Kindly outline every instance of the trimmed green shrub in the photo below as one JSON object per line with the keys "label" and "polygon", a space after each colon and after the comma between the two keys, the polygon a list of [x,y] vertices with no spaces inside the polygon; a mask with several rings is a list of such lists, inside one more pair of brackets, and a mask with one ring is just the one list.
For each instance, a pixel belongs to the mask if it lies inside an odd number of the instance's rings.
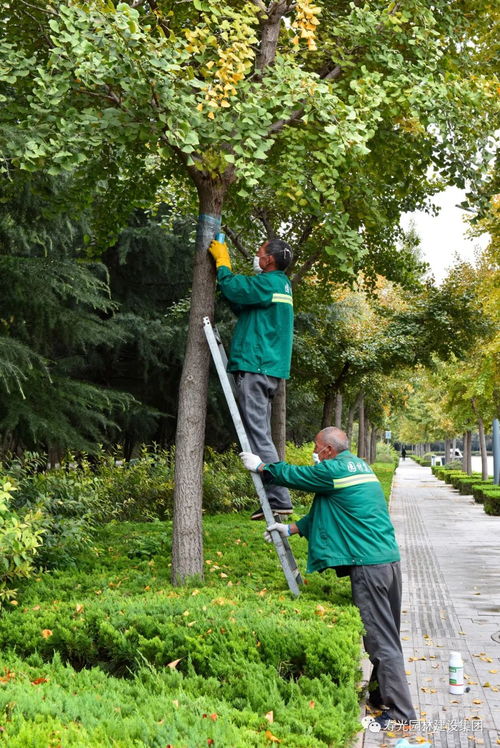
{"label": "trimmed green shrub", "polygon": [[477,503],[483,503],[484,499],[483,489],[493,486],[493,482],[490,480],[486,482],[478,482],[474,483],[471,487],[472,494],[474,498]]}
{"label": "trimmed green shrub", "polygon": [[492,487],[488,487],[483,489],[484,502],[484,510],[487,514],[496,516],[500,516],[500,486],[494,486]]}
{"label": "trimmed green shrub", "polygon": [[[171,523],[113,523],[98,530],[92,552],[82,555],[76,568],[43,574],[24,588],[20,604],[0,618],[0,644],[5,668],[0,691],[0,723],[5,728],[0,738],[15,748],[57,744],[82,747],[202,746],[211,738],[216,744],[238,748],[269,745],[268,728],[279,739],[296,748],[343,748],[358,729],[359,642],[362,628],[357,609],[350,604],[349,584],[331,571],[310,576],[299,600],[290,600],[274,549],[262,542],[262,527],[232,513],[205,519],[204,539],[207,567],[205,588],[171,588],[167,561],[171,540]],[[298,538],[293,551],[302,567],[307,543]],[[264,717],[273,710],[273,725]]]}

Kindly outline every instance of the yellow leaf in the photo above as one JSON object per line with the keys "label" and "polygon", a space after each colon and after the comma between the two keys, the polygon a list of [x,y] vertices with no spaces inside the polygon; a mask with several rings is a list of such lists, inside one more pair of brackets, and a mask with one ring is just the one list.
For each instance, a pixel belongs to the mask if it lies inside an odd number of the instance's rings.
{"label": "yellow leaf", "polygon": [[222,555],[224,554],[220,551],[216,551],[216,555],[220,557],[224,556]]}
{"label": "yellow leaf", "polygon": [[42,637],[46,639],[53,635],[53,631],[49,629],[43,629],[41,633]]}
{"label": "yellow leaf", "polygon": [[179,705],[179,701],[177,699],[173,699],[175,700],[172,700],[172,704],[177,708]]}
{"label": "yellow leaf", "polygon": [[311,708],[315,708],[315,703],[312,699],[310,702],[309,700],[309,707]]}
{"label": "yellow leaf", "polygon": [[177,668],[178,663],[180,662],[182,658],[179,658],[167,664],[167,668],[168,667],[173,670]]}
{"label": "yellow leaf", "polygon": [[221,578],[226,578],[229,576],[223,572],[221,572],[220,575]]}
{"label": "yellow leaf", "polygon": [[478,699],[474,699],[473,698],[472,703],[477,704],[481,704],[482,702],[482,701]]}
{"label": "yellow leaf", "polygon": [[265,736],[270,742],[277,743],[281,743],[282,741],[275,736],[274,736],[270,730],[266,730],[265,732]]}
{"label": "yellow leaf", "polygon": [[326,611],[323,605],[318,604],[316,607],[315,612],[316,615],[322,616],[324,615]]}
{"label": "yellow leaf", "polygon": [[272,724],[274,721],[274,715],[272,710],[265,714],[265,718],[268,722]]}
{"label": "yellow leaf", "polygon": [[81,604],[76,604],[75,608],[75,612],[78,614],[82,613],[84,609],[84,606]]}
{"label": "yellow leaf", "polygon": [[497,672],[497,670],[495,669],[490,669],[489,672],[493,674],[496,674]]}

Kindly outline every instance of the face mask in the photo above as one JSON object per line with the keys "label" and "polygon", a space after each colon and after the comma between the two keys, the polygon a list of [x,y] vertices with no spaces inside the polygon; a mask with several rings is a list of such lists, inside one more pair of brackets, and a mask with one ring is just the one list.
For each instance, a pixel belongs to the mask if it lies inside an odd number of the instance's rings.
{"label": "face mask", "polygon": [[321,449],[319,453],[315,452],[312,453],[312,455],[313,463],[318,464],[321,462],[319,455],[328,447],[325,447]]}
{"label": "face mask", "polygon": [[253,257],[253,272],[257,274],[258,274],[263,272],[261,267],[260,266],[260,257],[257,255]]}

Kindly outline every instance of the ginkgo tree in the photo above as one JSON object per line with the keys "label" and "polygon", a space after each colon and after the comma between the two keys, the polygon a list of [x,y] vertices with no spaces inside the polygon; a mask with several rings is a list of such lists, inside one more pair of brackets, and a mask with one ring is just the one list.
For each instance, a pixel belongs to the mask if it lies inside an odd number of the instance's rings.
{"label": "ginkgo tree", "polygon": [[[287,197],[316,220],[328,210],[325,230],[327,250],[346,272],[363,253],[363,225],[350,223],[351,196],[348,187],[353,166],[364,161],[375,138],[382,145],[380,167],[398,142],[419,142],[414,156],[421,169],[433,163],[444,179],[459,182],[478,174],[495,100],[494,81],[475,64],[476,47],[468,44],[488,22],[489,3],[485,0],[437,1],[430,6],[425,0],[320,3],[309,0],[160,0],[47,2],[22,0],[2,5],[0,95],[5,104],[1,116],[4,173],[17,169],[58,171],[75,169],[82,174],[82,188],[104,193],[114,205],[154,202],[154,192],[190,203],[199,213],[188,338],[180,390],[177,434],[173,569],[174,582],[202,573],[202,465],[209,358],[200,320],[214,311],[214,269],[206,252],[229,196],[242,205],[260,184],[269,184],[272,193]],[[370,198],[370,172],[356,202]],[[402,200],[408,189],[403,173],[398,184]]]}

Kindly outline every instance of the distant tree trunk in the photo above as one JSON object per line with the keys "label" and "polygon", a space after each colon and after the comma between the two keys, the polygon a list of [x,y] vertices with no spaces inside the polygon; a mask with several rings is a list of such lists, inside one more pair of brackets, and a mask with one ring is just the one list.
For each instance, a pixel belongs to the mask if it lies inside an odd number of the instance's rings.
{"label": "distant tree trunk", "polygon": [[215,293],[215,271],[214,264],[207,250],[217,228],[226,187],[220,179],[217,183],[199,172],[193,177],[197,184],[199,199],[199,214],[196,241],[188,335],[180,384],[176,440],[176,453],[174,498],[172,566],[172,580],[174,584],[182,584],[187,578],[195,576],[203,578],[202,493],[203,460],[207,402],[209,360],[210,356],[203,329],[202,318],[207,315],[213,320]]}
{"label": "distant tree trunk", "polygon": [[335,420],[334,422],[336,427],[342,429],[343,399],[342,393],[337,391],[335,401]]}
{"label": "distant tree trunk", "polygon": [[359,392],[354,402],[350,407],[348,413],[346,432],[348,439],[349,443],[351,442],[353,429],[354,418],[359,406],[362,396],[362,392]]}
{"label": "distant tree trunk", "polygon": [[326,389],[323,404],[323,409],[321,425],[322,429],[332,425],[335,405],[335,392],[331,386]]}
{"label": "distant tree trunk", "polygon": [[481,459],[481,464],[482,480],[486,481],[488,478],[488,465],[486,443],[485,431],[484,424],[482,418],[478,417],[477,424],[478,422],[479,439]]}
{"label": "distant tree trunk", "polygon": [[462,467],[463,471],[470,475],[472,471],[471,464],[471,450],[472,434],[470,430],[464,432],[463,446],[463,450]]}
{"label": "distant tree trunk", "polygon": [[444,452],[445,450],[444,462],[445,466],[450,460],[451,442],[452,441],[448,438],[445,439],[445,443]]}
{"label": "distant tree trunk", "polygon": [[370,463],[376,462],[377,440],[378,430],[374,425],[371,430],[370,445]]}
{"label": "distant tree trunk", "polygon": [[364,450],[365,452],[364,459],[369,462],[371,461],[370,446],[370,439],[371,425],[368,419],[366,412],[365,413],[365,419],[364,442]]}
{"label": "distant tree trunk", "polygon": [[455,436],[452,441],[452,449],[451,460],[453,461],[455,458],[456,451],[457,445],[457,441]]}
{"label": "distant tree trunk", "polygon": [[481,460],[481,466],[482,480],[486,481],[488,478],[488,468],[486,444],[485,432],[483,419],[479,415],[477,408],[477,403],[474,397],[471,401],[472,407],[477,420],[479,437],[479,441]]}
{"label": "distant tree trunk", "polygon": [[281,461],[285,461],[286,443],[286,379],[281,379],[279,387],[274,397],[272,404],[271,426],[272,438]]}
{"label": "distant tree trunk", "polygon": [[365,453],[365,419],[364,398],[364,394],[362,392],[359,405],[358,426],[358,443],[357,456],[364,459]]}

